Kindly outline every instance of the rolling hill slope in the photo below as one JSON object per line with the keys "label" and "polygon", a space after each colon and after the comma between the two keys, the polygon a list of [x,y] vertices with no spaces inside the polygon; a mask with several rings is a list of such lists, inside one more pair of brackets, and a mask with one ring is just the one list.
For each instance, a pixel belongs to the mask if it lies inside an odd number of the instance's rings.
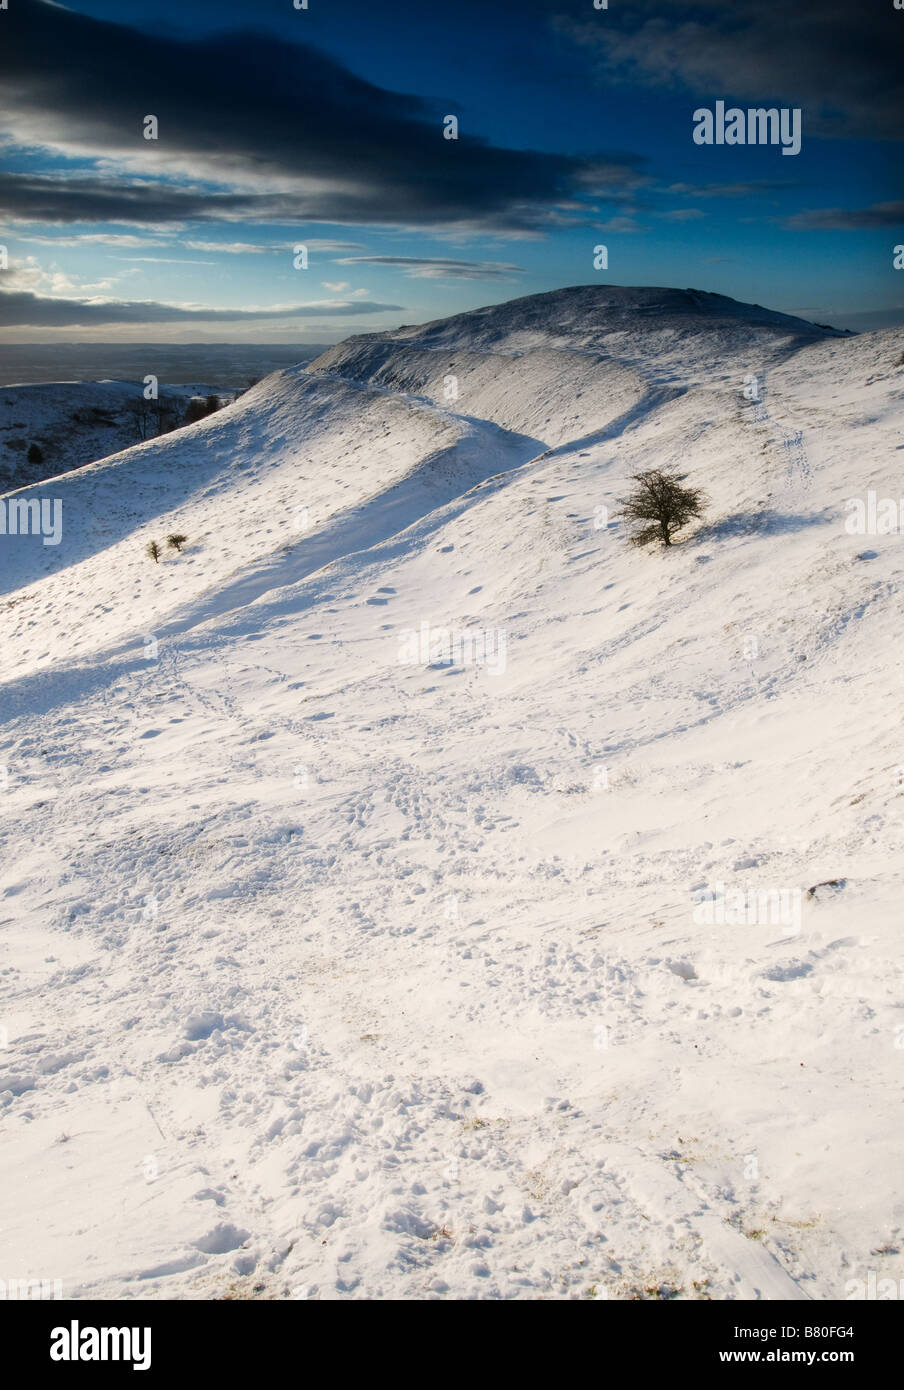
{"label": "rolling hill slope", "polygon": [[[894,1132],[902,1034],[900,657],[901,535],[848,535],[848,498],[898,495],[903,332],[844,336],[699,291],[578,287],[399,332],[350,338],[307,367],[274,374],[212,419],[19,493],[63,502],[63,542],[2,536],[3,868],[0,925],[8,1046],[0,1055],[5,1191],[0,1207],[9,1275],[62,1277],[67,1294],[123,1297],[470,1298],[844,1298],[847,1281],[892,1268],[902,1229]],[[705,524],[665,555],[629,548],[614,513],[632,471],[679,464],[712,498]],[[189,536],[187,551],[153,566],[142,547],[176,528]],[[484,662],[436,659],[444,637],[485,653]],[[734,921],[733,893],[757,907]]]}

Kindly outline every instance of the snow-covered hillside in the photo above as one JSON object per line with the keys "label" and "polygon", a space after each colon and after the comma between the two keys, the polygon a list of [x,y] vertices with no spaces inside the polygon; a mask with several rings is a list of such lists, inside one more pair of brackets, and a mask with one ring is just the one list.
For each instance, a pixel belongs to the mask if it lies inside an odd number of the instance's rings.
{"label": "snow-covered hillside", "polygon": [[[74,1296],[329,1298],[845,1298],[848,1281],[901,1272],[896,1126],[904,1028],[901,955],[900,535],[848,535],[848,498],[898,497],[903,331],[849,337],[700,291],[579,287],[388,334],[355,336],[303,368],[274,374],[213,418],[15,495],[62,503],[62,542],[2,535],[3,875],[0,881],[2,1239],[7,1277],[59,1277]],[[634,470],[678,464],[712,499],[705,523],[666,554],[631,549],[613,512]],[[178,529],[190,542],[155,566],[143,547]],[[735,923],[733,890],[783,906]],[[443,632],[463,661],[434,660]]]}
{"label": "snow-covered hillside", "polygon": [[[161,386],[157,401],[146,400],[144,383],[106,380],[89,382],[55,382],[46,384],[0,387],[0,493],[47,479],[105,457],[161,432],[161,424],[172,428],[181,423],[191,398],[216,394],[223,404],[234,400],[237,391],[217,392],[215,387],[195,385]],[[29,459],[30,446],[37,446],[40,458]],[[158,417],[158,401],[164,418]]]}

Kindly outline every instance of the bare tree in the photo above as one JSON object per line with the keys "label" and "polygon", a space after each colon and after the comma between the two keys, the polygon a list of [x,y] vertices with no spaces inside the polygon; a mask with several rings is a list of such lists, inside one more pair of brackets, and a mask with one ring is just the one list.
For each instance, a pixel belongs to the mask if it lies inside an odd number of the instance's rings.
{"label": "bare tree", "polygon": [[169,398],[161,396],[152,404],[157,436],[168,433],[178,428],[180,423],[175,402]]}
{"label": "bare tree", "polygon": [[145,548],[145,553],[158,564],[161,552],[160,547],[156,541],[152,539]]}
{"label": "bare tree", "polygon": [[133,419],[139,440],[144,441],[152,436],[152,403],[142,397],[130,402],[127,407],[130,414]]}
{"label": "bare tree", "polygon": [[701,517],[708,499],[702,490],[683,486],[685,475],[666,469],[651,469],[631,475],[635,487],[627,498],[621,499],[622,507],[619,516],[632,531],[630,539],[633,545],[642,546],[659,541],[663,547],[671,547],[673,535],[693,520]]}

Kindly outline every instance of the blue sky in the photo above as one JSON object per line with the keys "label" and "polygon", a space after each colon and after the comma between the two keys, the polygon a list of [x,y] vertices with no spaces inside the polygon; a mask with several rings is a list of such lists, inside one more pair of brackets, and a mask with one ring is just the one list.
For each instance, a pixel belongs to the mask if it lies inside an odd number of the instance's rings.
{"label": "blue sky", "polygon": [[[357,332],[426,320],[520,295],[586,282],[695,286],[847,328],[904,323],[904,273],[893,270],[893,246],[904,241],[897,80],[904,16],[889,3],[778,4],[771,0],[631,0],[596,11],[591,0],[457,0],[456,5],[314,0],[302,11],[284,0],[71,0],[15,0],[0,17],[1,243],[8,248],[8,269],[0,271],[0,337],[8,342],[73,340],[327,342]],[[776,145],[697,145],[693,112],[717,102],[802,109],[802,151],[789,157]],[[458,118],[459,139],[443,139],[443,117]],[[608,247],[608,271],[594,269],[594,247]],[[143,139],[143,120],[158,117],[158,140]],[[308,247],[307,269],[294,264],[298,244]]]}

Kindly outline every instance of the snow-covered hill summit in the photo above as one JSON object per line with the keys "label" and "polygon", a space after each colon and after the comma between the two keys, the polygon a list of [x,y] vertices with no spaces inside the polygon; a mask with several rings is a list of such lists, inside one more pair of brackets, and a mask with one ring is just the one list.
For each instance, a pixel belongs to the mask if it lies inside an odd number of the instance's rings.
{"label": "snow-covered hill summit", "polygon": [[[0,1208],[9,1276],[56,1272],[74,1294],[302,1297],[845,1297],[848,1280],[902,1276],[894,1121],[901,1055],[900,533],[854,533],[851,500],[898,496],[903,332],[853,337],[697,291],[580,287],[337,345],[306,368],[274,374],[211,419],[1,500],[62,504],[62,538],[0,535],[4,806],[0,925],[8,1048],[0,1054],[6,1182]],[[666,555],[629,548],[615,513],[632,471],[675,464],[711,496],[706,521]],[[143,547],[175,530],[189,543],[155,566]]]}

